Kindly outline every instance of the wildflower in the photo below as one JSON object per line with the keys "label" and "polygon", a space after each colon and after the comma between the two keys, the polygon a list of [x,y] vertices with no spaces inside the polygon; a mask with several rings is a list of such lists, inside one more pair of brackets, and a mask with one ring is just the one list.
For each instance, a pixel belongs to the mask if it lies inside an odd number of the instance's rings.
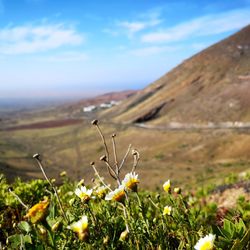
{"label": "wildflower", "polygon": [[128,189],[133,190],[131,191],[137,192],[137,185],[139,182],[138,175],[134,173],[130,173],[126,174],[126,175],[123,181],[122,180],[122,185]]}
{"label": "wildflower", "polygon": [[61,177],[63,177],[67,175],[67,172],[66,171],[62,171],[60,174]]}
{"label": "wildflower", "polygon": [[47,231],[44,226],[40,225],[38,227],[40,234],[44,236],[47,235]]}
{"label": "wildflower", "polygon": [[84,185],[85,180],[83,179],[82,179],[78,182],[77,186],[81,186]]}
{"label": "wildflower", "polygon": [[29,218],[33,224],[39,222],[44,219],[47,213],[48,209],[49,202],[46,198],[44,201],[40,201],[40,202],[36,204],[28,210],[28,213],[23,217],[28,218]]}
{"label": "wildflower", "polygon": [[88,189],[84,186],[81,186],[75,190],[75,194],[84,202],[88,202],[91,198],[91,195],[93,191],[92,189]]}
{"label": "wildflower", "polygon": [[54,232],[58,231],[58,230],[61,225],[61,221],[58,221],[56,222],[52,225],[51,230]]}
{"label": "wildflower", "polygon": [[123,201],[125,197],[125,189],[123,185],[120,185],[118,188],[106,195],[105,200],[111,200],[120,202],[124,202]]}
{"label": "wildflower", "polygon": [[174,187],[174,192],[177,194],[181,194],[181,188],[177,187],[175,189]]}
{"label": "wildflower", "polygon": [[107,192],[107,187],[103,186],[99,186],[95,191],[96,192],[94,192],[96,196],[97,196],[101,199],[103,199],[105,196]]}
{"label": "wildflower", "polygon": [[83,215],[81,219],[79,221],[75,222],[68,227],[70,229],[76,233],[78,234],[79,239],[85,241],[87,240],[89,235],[88,226],[88,220],[87,216]]}
{"label": "wildflower", "polygon": [[168,181],[167,181],[163,184],[163,188],[168,194],[170,192],[171,184],[169,179]]}
{"label": "wildflower", "polygon": [[212,250],[214,246],[214,241],[216,236],[212,234],[210,234],[200,239],[199,240],[194,247],[195,250]]}
{"label": "wildflower", "polygon": [[129,232],[126,230],[122,232],[119,239],[121,241],[125,241],[127,239]]}
{"label": "wildflower", "polygon": [[172,207],[170,206],[165,206],[163,211],[163,215],[170,215],[172,210]]}

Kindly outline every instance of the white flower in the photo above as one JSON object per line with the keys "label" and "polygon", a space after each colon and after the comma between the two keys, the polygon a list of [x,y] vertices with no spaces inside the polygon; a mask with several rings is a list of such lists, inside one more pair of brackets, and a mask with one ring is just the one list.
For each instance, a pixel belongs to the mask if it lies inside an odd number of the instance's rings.
{"label": "white flower", "polygon": [[212,250],[214,246],[214,241],[216,236],[212,234],[210,234],[200,239],[199,240],[194,247],[195,249],[196,250]]}
{"label": "white flower", "polygon": [[163,211],[163,215],[170,215],[172,210],[172,207],[170,206],[165,206]]}
{"label": "white flower", "polygon": [[118,188],[113,191],[112,191],[106,195],[105,200],[111,200],[121,202],[124,200],[125,196],[125,187],[122,185],[121,184]]}
{"label": "white flower", "polygon": [[75,193],[82,201],[86,202],[90,200],[93,190],[92,189],[88,189],[84,186],[80,186],[79,188],[76,188]]}
{"label": "white flower", "polygon": [[171,184],[169,179],[168,181],[167,181],[163,184],[163,188],[166,192],[170,192]]}
{"label": "white flower", "polygon": [[138,174],[132,173],[128,173],[127,175],[126,173],[124,180],[122,181],[122,185],[128,189],[129,189],[136,192],[137,190],[137,184],[139,183]]}

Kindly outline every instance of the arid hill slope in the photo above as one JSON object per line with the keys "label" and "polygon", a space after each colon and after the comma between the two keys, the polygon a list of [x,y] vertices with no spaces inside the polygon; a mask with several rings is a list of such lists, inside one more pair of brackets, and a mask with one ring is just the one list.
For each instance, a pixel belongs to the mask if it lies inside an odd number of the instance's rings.
{"label": "arid hill slope", "polygon": [[215,122],[238,121],[250,121],[250,25],[226,39],[206,49],[187,60],[156,81],[127,100],[123,104],[108,111],[103,115],[106,117],[113,116],[115,121],[119,122],[138,123],[148,123],[158,125],[165,125],[171,122],[200,123]]}

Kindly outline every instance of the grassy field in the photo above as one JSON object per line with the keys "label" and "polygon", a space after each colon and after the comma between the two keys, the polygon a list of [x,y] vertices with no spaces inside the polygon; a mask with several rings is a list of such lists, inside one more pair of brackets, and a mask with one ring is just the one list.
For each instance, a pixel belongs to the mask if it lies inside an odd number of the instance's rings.
{"label": "grassy field", "polygon": [[[107,143],[111,148],[111,134],[117,133],[116,139],[118,158],[122,159],[130,144],[140,152],[141,157],[138,170],[144,181],[141,185],[145,187],[156,188],[165,178],[173,178],[177,184],[190,185],[194,183],[204,183],[215,182],[232,172],[238,173],[249,168],[250,162],[249,152],[250,148],[250,131],[230,130],[163,131],[152,129],[144,129],[129,125],[114,124],[100,121],[100,125],[107,139]],[[50,177],[56,177],[60,171],[66,170],[73,179],[79,179],[84,178],[90,182],[91,178],[89,163],[94,160],[101,172],[105,166],[99,161],[99,157],[104,154],[104,149],[97,131],[91,124],[91,119],[82,119],[82,122],[74,124],[63,124],[49,128],[47,125],[42,128],[42,124],[48,124],[53,114],[49,113],[48,118],[36,116],[30,120],[30,115],[9,124],[9,128],[17,125],[16,129],[0,131],[0,169],[12,180],[16,175],[25,178],[42,177],[32,158],[33,154],[39,152],[43,157],[45,165],[48,169]],[[133,159],[130,155],[126,165],[130,166]],[[17,126],[25,123],[26,129]],[[34,124],[40,124],[38,130]],[[53,120],[62,120],[57,117]],[[29,123],[31,129],[27,128]]]}

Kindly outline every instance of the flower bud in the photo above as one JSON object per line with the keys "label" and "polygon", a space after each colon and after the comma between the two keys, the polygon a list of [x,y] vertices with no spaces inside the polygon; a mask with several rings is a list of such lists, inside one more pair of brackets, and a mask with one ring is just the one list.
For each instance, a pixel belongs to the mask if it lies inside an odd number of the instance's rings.
{"label": "flower bud", "polygon": [[60,174],[61,177],[63,177],[67,175],[67,172],[66,171],[62,171]]}
{"label": "flower bud", "polygon": [[181,188],[177,187],[175,189],[174,187],[174,192],[177,194],[181,194]]}
{"label": "flower bud", "polygon": [[127,239],[129,232],[126,230],[122,232],[120,236],[119,240],[124,241]]}
{"label": "flower bud", "polygon": [[103,244],[106,245],[108,244],[109,240],[109,236],[107,236],[103,238]]}
{"label": "flower bud", "polygon": [[55,232],[57,231],[61,224],[61,221],[57,221],[56,224],[55,222],[51,228],[52,231]]}

